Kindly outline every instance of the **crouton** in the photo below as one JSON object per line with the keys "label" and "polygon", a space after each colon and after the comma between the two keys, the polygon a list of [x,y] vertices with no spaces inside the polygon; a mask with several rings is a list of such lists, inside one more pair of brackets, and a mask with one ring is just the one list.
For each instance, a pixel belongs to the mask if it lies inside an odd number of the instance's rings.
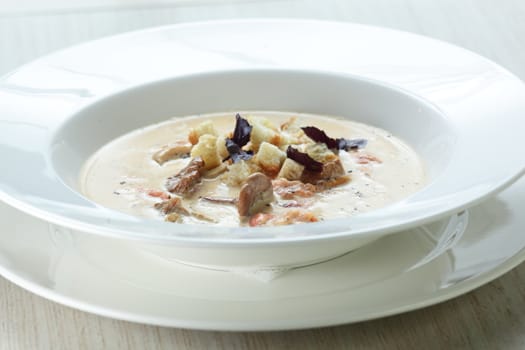
{"label": "crouton", "polygon": [[323,143],[312,143],[305,146],[305,153],[307,153],[310,157],[319,162],[324,163],[334,161],[338,157]]}
{"label": "crouton", "polygon": [[229,155],[229,153],[226,147],[226,138],[224,137],[217,137],[217,139],[216,148],[219,156],[222,160],[226,159]]}
{"label": "crouton", "polygon": [[252,172],[252,168],[247,161],[242,160],[228,166],[228,170],[222,177],[223,182],[224,182],[230,186],[240,186]]}
{"label": "crouton", "polygon": [[262,142],[259,148],[259,150],[256,156],[256,161],[260,166],[264,172],[272,176],[276,176],[279,172],[282,165],[286,158],[286,154],[277,147],[267,142]]}
{"label": "crouton", "polygon": [[205,134],[200,137],[198,143],[192,148],[191,153],[192,158],[200,157],[204,162],[204,169],[209,170],[214,168],[220,165],[222,161],[218,154],[216,146],[217,142],[217,137],[209,134]]}
{"label": "crouton", "polygon": [[266,142],[270,143],[274,145],[280,145],[281,141],[281,138],[279,133],[261,124],[253,124],[252,127],[251,135],[250,139],[251,143],[251,147],[254,152],[257,152],[262,142]]}
{"label": "crouton", "polygon": [[300,179],[304,169],[304,166],[291,159],[287,158],[282,165],[282,166],[277,176],[277,178],[284,178],[291,181]]}
{"label": "crouton", "polygon": [[199,138],[204,135],[209,135],[216,136],[218,135],[213,124],[211,120],[207,120],[207,121],[201,123],[194,128],[191,129],[188,136],[188,140],[189,140],[191,144],[195,145],[199,142]]}
{"label": "crouton", "polygon": [[278,131],[280,129],[273,123],[268,118],[257,116],[248,115],[246,118],[249,122],[252,125],[257,124],[265,127],[270,129],[274,131]]}

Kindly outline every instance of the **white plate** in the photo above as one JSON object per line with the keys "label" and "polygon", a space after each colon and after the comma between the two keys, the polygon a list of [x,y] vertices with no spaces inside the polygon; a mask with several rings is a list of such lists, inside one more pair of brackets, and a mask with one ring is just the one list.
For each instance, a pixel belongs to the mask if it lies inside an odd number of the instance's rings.
{"label": "white plate", "polygon": [[470,210],[470,224],[459,241],[445,253],[420,266],[435,243],[428,240],[430,236],[412,231],[389,236],[345,256],[322,264],[296,269],[266,284],[231,273],[198,269],[172,263],[141,253],[118,240],[88,235],[77,235],[67,231],[49,231],[49,225],[6,206],[0,206],[0,220],[6,224],[0,235],[0,273],[15,283],[37,294],[66,305],[97,314],[120,319],[157,325],[212,330],[275,330],[325,326],[365,320],[412,310],[452,298],[475,288],[499,276],[525,260],[525,217],[520,213],[525,197],[525,178],[498,196]]}
{"label": "white plate", "polygon": [[[512,150],[525,148],[522,132],[525,127],[525,85],[517,78],[494,63],[461,48],[416,35],[386,29],[342,23],[294,20],[246,20],[186,24],[136,32],[91,42],[50,55],[21,68],[0,80],[0,155],[9,165],[9,171],[0,172],[0,199],[22,210],[49,221],[86,232],[214,249],[221,245],[232,249],[251,245],[261,247],[265,256],[277,245],[298,248],[326,243],[327,249],[351,249],[359,234],[373,233],[367,239],[450,215],[495,193],[519,177],[525,166],[525,153]],[[164,223],[159,221],[143,220],[100,207],[76,192],[79,167],[89,154],[106,141],[133,128],[165,119],[174,114],[212,112],[228,107],[232,109],[280,109],[341,115],[385,127],[410,142],[425,157],[433,176],[429,185],[400,203],[352,218],[274,228],[228,228]],[[350,116],[343,114],[353,110],[357,113]],[[332,253],[312,258],[325,258]]]}

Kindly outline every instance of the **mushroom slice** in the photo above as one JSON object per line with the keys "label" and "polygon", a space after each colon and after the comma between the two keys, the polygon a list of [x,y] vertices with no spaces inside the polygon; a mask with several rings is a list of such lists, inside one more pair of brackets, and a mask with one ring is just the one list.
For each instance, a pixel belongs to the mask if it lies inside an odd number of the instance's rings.
{"label": "mushroom slice", "polygon": [[194,217],[199,220],[215,223],[217,222],[217,220],[199,211],[191,210],[190,214]]}
{"label": "mushroom slice", "polygon": [[162,165],[166,162],[170,160],[189,157],[191,151],[192,145],[189,141],[178,141],[177,142],[164,146],[151,157],[160,165]]}
{"label": "mushroom slice", "polygon": [[273,189],[271,179],[267,176],[261,173],[254,173],[247,178],[246,181],[241,188],[238,201],[238,212],[241,217],[245,216],[249,216],[262,211],[267,204],[271,203],[274,199]]}
{"label": "mushroom slice", "polygon": [[187,209],[182,206],[182,201],[179,197],[174,197],[169,199],[162,202],[156,203],[154,206],[155,208],[164,214],[167,215],[174,213],[185,215],[189,215],[190,213]]}
{"label": "mushroom slice", "polygon": [[217,197],[203,196],[205,197],[201,197],[201,199],[210,202],[220,204],[229,204],[236,205],[238,201],[238,199],[237,198],[223,197]]}
{"label": "mushroom slice", "polygon": [[190,163],[177,174],[173,176],[168,178],[166,182],[166,187],[169,192],[174,193],[181,195],[185,195],[191,192],[196,184],[199,182],[202,176],[202,172],[204,171],[204,162],[201,157],[196,157],[190,161]]}
{"label": "mushroom slice", "polygon": [[154,207],[158,210],[165,215],[165,220],[171,222],[182,222],[184,216],[192,216],[196,219],[215,223],[217,221],[211,217],[205,214],[195,210],[185,208],[182,203],[182,199],[178,197],[174,197],[167,200],[155,204]]}

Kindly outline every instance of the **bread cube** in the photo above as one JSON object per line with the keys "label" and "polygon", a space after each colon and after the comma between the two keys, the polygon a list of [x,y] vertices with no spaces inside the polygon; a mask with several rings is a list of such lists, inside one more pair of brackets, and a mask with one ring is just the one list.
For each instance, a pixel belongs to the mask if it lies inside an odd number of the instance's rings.
{"label": "bread cube", "polygon": [[228,166],[228,170],[222,177],[223,182],[230,186],[240,186],[252,172],[252,168],[247,161],[241,160]]}
{"label": "bread cube", "polygon": [[335,160],[338,157],[323,143],[312,143],[305,146],[305,151],[310,157],[319,162],[324,163]]}
{"label": "bread cube", "polygon": [[256,162],[258,163],[265,173],[272,175],[276,175],[279,171],[282,165],[286,158],[286,154],[274,145],[267,142],[262,142],[260,145],[259,150],[256,156]]}
{"label": "bread cube", "polygon": [[191,158],[201,157],[204,162],[204,169],[208,170],[212,169],[218,166],[222,163],[222,159],[219,157],[216,146],[217,142],[217,137],[209,134],[204,135],[200,136],[198,143],[194,145],[191,151]]}
{"label": "bread cube", "polygon": [[274,123],[267,118],[264,117],[254,116],[251,115],[246,118],[249,122],[252,126],[253,125],[257,124],[265,127],[275,131],[278,131],[279,129]]}
{"label": "bread cube", "polygon": [[304,166],[291,159],[287,158],[283,163],[281,168],[277,176],[277,178],[284,178],[291,181],[298,180],[300,179],[304,169]]}
{"label": "bread cube", "polygon": [[194,145],[198,143],[199,142],[199,138],[204,135],[209,135],[216,136],[218,135],[213,124],[211,120],[208,120],[201,123],[194,128],[191,129],[188,136],[188,140]]}
{"label": "bread cube", "polygon": [[254,152],[258,151],[261,144],[265,142],[276,145],[280,145],[281,141],[281,138],[279,133],[261,124],[253,124],[252,127],[251,135],[250,139],[251,143],[251,147]]}
{"label": "bread cube", "polygon": [[229,153],[226,147],[226,138],[224,137],[217,137],[217,141],[216,148],[219,156],[222,160],[226,159],[229,155]]}

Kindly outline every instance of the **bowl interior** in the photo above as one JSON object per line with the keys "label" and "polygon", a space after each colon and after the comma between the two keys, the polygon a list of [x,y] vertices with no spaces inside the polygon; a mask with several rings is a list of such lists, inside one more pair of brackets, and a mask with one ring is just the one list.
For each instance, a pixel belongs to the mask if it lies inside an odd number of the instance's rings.
{"label": "bowl interior", "polygon": [[153,82],[131,88],[103,98],[91,104],[68,119],[55,133],[51,145],[51,160],[55,171],[69,187],[78,191],[78,177],[84,162],[97,150],[105,144],[130,131],[172,118],[205,113],[246,110],[267,110],[297,112],[339,116],[385,129],[409,143],[418,153],[426,164],[430,184],[439,176],[450,160],[456,139],[454,131],[444,114],[430,103],[393,86],[355,76],[318,72],[275,70],[249,70],[211,73],[187,76]]}

